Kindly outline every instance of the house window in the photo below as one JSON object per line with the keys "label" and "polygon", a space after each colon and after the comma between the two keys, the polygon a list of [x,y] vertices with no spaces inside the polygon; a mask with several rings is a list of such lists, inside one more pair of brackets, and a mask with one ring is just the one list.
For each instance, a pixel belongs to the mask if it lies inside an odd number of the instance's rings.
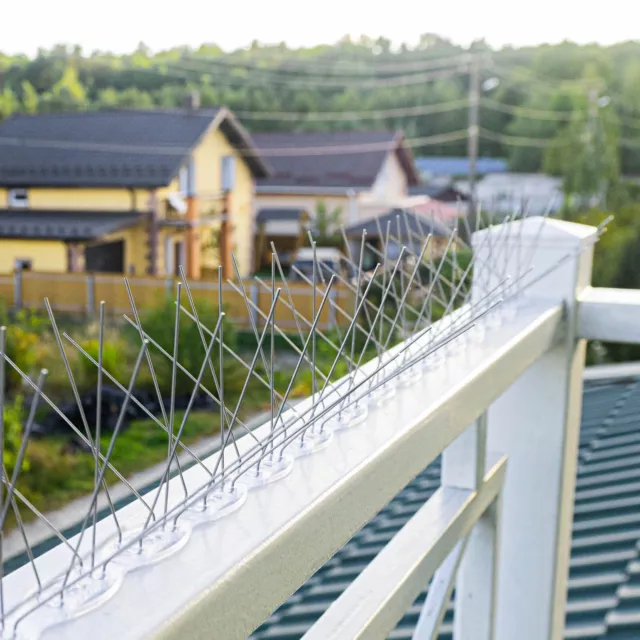
{"label": "house window", "polygon": [[231,191],[235,184],[236,162],[236,158],[233,156],[224,156],[222,159],[222,177],[221,184],[223,192]]}
{"label": "house window", "polygon": [[14,262],[14,269],[17,271],[32,271],[32,260],[25,258],[16,258]]}
{"label": "house window", "polygon": [[11,208],[28,208],[28,194],[26,189],[10,189],[8,192],[8,206]]}

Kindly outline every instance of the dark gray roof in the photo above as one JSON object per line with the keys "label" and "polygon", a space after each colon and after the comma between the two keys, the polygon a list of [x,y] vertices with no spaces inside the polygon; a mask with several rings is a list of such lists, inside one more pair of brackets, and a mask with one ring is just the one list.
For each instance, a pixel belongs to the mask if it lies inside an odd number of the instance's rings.
{"label": "dark gray roof", "polygon": [[[375,180],[389,151],[395,150],[408,178],[409,184],[417,184],[419,180],[412,154],[404,143],[404,137],[401,132],[379,131],[344,131],[340,132],[315,132],[271,133],[255,134],[253,138],[258,148],[265,150],[265,156],[273,170],[273,176],[258,182],[258,187],[299,187],[370,188]],[[346,153],[328,152],[302,155],[302,149],[325,147],[340,147],[371,144],[376,147],[364,152]],[[269,155],[269,149],[292,149],[292,155]],[[300,155],[295,155],[295,149],[300,149]]]}
{"label": "dark gray roof", "polygon": [[[637,380],[587,383],[584,390],[580,444],[565,630],[565,639],[598,640],[630,640],[640,638],[640,386]],[[436,490],[440,483],[440,460],[427,467],[345,546],[268,619],[252,637],[256,640],[298,640]],[[389,637],[395,640],[410,640],[427,591],[420,595]],[[438,640],[452,640],[453,608],[449,605]]]}
{"label": "dark gray roof", "polygon": [[401,233],[401,237],[406,239],[408,235],[406,228],[405,220],[407,221],[411,234],[421,236],[423,232],[446,237],[450,235],[451,231],[441,224],[423,215],[410,212],[404,212],[399,209],[394,209],[386,214],[360,221],[346,227],[346,231],[347,235],[360,237],[365,229],[368,238],[378,238],[380,229],[384,235],[386,232],[387,223],[390,222],[391,226],[390,230],[391,234],[397,237],[397,233],[398,215],[400,220]]}
{"label": "dark gray roof", "polygon": [[256,154],[251,138],[227,109],[194,110],[122,110],[13,116],[0,123],[0,186],[92,186],[153,188],[167,185],[177,173],[186,156],[206,132],[215,117],[222,112],[224,116],[220,124],[221,130],[235,147],[251,150],[246,159],[256,177],[268,176],[268,168]]}
{"label": "dark gray roof", "polygon": [[138,213],[105,212],[101,213],[93,211],[38,211],[0,210],[0,237],[4,238],[43,239],[58,239],[68,241],[84,241],[94,239],[121,229],[135,225],[141,220],[142,216]]}
{"label": "dark gray roof", "polygon": [[262,208],[257,212],[256,221],[259,223],[278,220],[279,221],[289,221],[293,220],[296,221],[304,217],[309,215],[306,209],[300,208]]}

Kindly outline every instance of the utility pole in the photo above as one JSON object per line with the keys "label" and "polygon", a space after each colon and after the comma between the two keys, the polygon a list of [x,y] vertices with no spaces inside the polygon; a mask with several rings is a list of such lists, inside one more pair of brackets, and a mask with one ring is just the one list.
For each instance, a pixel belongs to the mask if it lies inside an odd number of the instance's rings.
{"label": "utility pole", "polygon": [[[588,128],[589,160],[590,166],[593,172],[593,177],[597,180],[597,184],[594,184],[594,194],[597,199],[597,205],[601,206],[606,190],[606,186],[603,179],[600,175],[599,140],[599,126],[598,122],[599,114],[599,87],[595,84],[589,89],[588,100]],[[590,204],[594,205],[593,200]]]}
{"label": "utility pole", "polygon": [[473,54],[470,61],[469,78],[469,100],[468,123],[468,149],[469,171],[468,175],[470,199],[469,206],[471,216],[475,213],[476,197],[476,172],[479,142],[479,113],[480,91],[480,59],[478,54]]}

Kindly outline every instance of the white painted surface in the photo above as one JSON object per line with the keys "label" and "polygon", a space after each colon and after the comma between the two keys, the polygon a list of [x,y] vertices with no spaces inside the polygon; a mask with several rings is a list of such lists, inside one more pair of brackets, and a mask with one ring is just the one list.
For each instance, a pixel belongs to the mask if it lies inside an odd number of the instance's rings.
{"label": "white painted surface", "polygon": [[480,518],[469,534],[465,554],[457,575],[453,639],[458,640],[492,640],[495,636],[495,624],[499,544],[498,535],[500,508],[500,498],[498,497]]}
{"label": "white painted surface", "polygon": [[[384,638],[392,630],[431,577],[459,543],[469,532],[473,525],[499,493],[504,477],[507,461],[503,458],[493,463],[480,492],[444,487],[440,488],[394,537],[305,635],[303,640],[352,640],[370,638]],[[438,622],[431,618],[426,624]]]}
{"label": "white painted surface", "polygon": [[[64,638],[110,638],[135,639],[156,635],[163,638],[244,638],[319,567],[474,420],[521,373],[553,345],[562,312],[557,308],[528,310],[510,326],[488,335],[485,344],[450,357],[447,366],[425,376],[413,386],[400,388],[394,400],[372,411],[364,426],[338,433],[329,448],[296,461],[292,475],[262,490],[253,491],[243,508],[223,520],[195,529],[187,545],[175,557],[128,575],[114,599],[63,628]],[[34,587],[28,566],[7,577],[7,606]],[[60,546],[36,561],[45,579],[59,573],[68,563],[69,553]],[[122,522],[129,528],[145,515],[140,504],[130,504],[121,511]],[[192,490],[206,480],[204,471],[196,466],[185,473],[185,481]],[[113,534],[114,525],[107,519],[97,526],[100,541]],[[171,505],[177,504],[183,494],[176,479],[172,482]],[[43,640],[60,637],[60,629],[44,633]],[[246,436],[239,441],[240,450],[246,450],[251,444]],[[256,431],[257,437],[265,437],[267,424]],[[215,455],[206,462],[213,466]]]}
{"label": "white painted surface", "polygon": [[388,152],[388,154],[372,187],[371,192],[373,197],[384,202],[398,200],[406,196],[408,191],[407,178],[406,174],[396,155],[395,151]]}
{"label": "white painted surface", "polygon": [[415,629],[411,640],[437,640],[441,624],[451,597],[459,565],[466,548],[467,538],[459,541],[435,573],[432,580]]}
{"label": "white painted surface", "polygon": [[[550,219],[542,228],[540,219],[532,218],[513,224],[511,238],[519,238],[524,248],[539,239],[532,278],[558,263],[570,251],[573,256],[558,266],[552,274],[532,286],[532,299],[565,304],[568,316],[566,337],[521,376],[509,390],[490,407],[488,425],[488,449],[506,454],[510,462],[504,489],[500,533],[496,635],[497,640],[559,640],[563,633],[580,415],[585,342],[575,338],[575,317],[576,299],[590,282],[593,239],[597,229]],[[487,280],[496,282],[500,277],[488,272],[484,283],[474,281],[474,291],[478,296]],[[517,251],[509,256],[507,273],[517,273],[517,256],[523,254]],[[500,226],[479,233],[474,239],[474,246],[480,246],[479,239],[488,233],[499,235],[504,227]],[[486,261],[491,258],[486,242],[482,249]]]}
{"label": "white painted surface", "polygon": [[588,340],[598,340],[606,342],[640,343],[640,290],[599,288],[587,288],[580,297],[578,330],[580,336]]}

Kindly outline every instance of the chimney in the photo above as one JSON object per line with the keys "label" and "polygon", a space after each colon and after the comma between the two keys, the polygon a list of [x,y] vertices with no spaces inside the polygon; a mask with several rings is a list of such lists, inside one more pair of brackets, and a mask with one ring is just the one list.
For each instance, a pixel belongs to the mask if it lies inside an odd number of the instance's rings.
{"label": "chimney", "polygon": [[199,91],[195,90],[191,91],[185,96],[184,105],[187,110],[196,111],[200,109],[201,100]]}

